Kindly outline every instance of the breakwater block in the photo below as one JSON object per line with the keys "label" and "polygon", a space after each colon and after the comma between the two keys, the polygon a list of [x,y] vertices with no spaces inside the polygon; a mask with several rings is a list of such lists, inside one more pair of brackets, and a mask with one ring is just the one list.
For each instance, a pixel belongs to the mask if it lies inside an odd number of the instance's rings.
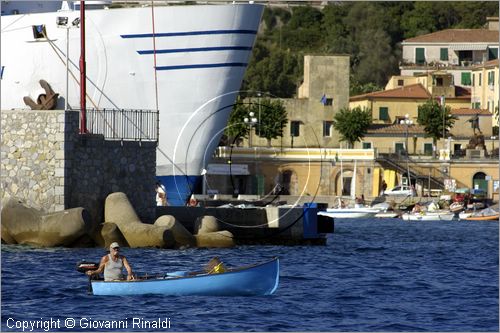
{"label": "breakwater block", "polygon": [[175,248],[175,241],[171,231],[166,227],[142,223],[139,218],[125,193],[119,192],[108,195],[105,202],[105,222],[108,223],[110,222],[116,224],[125,239],[127,244],[131,247],[148,247],[171,248]]}
{"label": "breakwater block", "polygon": [[109,248],[110,244],[114,242],[116,242],[122,246],[129,246],[129,245],[125,239],[125,238],[118,227],[115,223],[107,222],[108,223],[104,223],[101,230],[101,234],[104,240],[104,246],[105,248]]}
{"label": "breakwater block", "polygon": [[220,231],[216,232],[212,232],[199,234],[195,235],[198,247],[215,248],[223,248],[232,247],[235,245],[234,238],[232,233],[228,231]]}
{"label": "breakwater block", "polygon": [[46,247],[63,246],[69,246],[82,236],[88,233],[91,228],[91,221],[90,214],[82,207],[74,208],[52,213],[45,213],[39,210],[29,207],[19,199],[13,198],[9,198],[4,201],[1,214],[2,228],[2,240],[8,244],[23,244]]}
{"label": "breakwater block", "polygon": [[200,235],[198,234],[203,234],[215,232],[220,231],[220,228],[219,223],[216,217],[212,216],[203,216],[197,218],[194,225],[194,233]]}
{"label": "breakwater block", "polygon": [[196,240],[194,236],[181,224],[174,217],[170,215],[166,215],[158,217],[154,224],[155,226],[164,227],[168,229],[171,233],[174,239],[175,245],[177,247],[186,247],[184,246],[195,247],[196,245]]}

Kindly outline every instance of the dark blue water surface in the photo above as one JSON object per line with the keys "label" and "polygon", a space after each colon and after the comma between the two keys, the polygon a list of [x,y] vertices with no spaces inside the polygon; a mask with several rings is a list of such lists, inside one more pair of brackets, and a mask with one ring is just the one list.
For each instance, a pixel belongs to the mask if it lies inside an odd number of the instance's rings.
{"label": "dark blue water surface", "polygon": [[[106,331],[111,330],[79,326],[83,317],[83,324],[92,321],[96,326],[113,320],[129,323],[125,331],[155,331],[151,328],[140,329],[131,325],[133,319],[170,321],[170,327],[162,331],[494,331],[499,332],[499,291],[498,222],[406,222],[396,219],[377,220],[337,220],[335,233],[329,236],[327,246],[243,246],[230,249],[190,249],[184,250],[122,249],[136,272],[158,273],[168,271],[198,269],[216,254],[230,265],[248,264],[262,261],[277,255],[281,260],[280,285],[275,295],[258,297],[174,297],[170,296],[110,297],[87,295],[87,278],[75,270],[75,263],[82,258],[98,261],[105,252],[101,249],[36,249],[23,246],[2,246],[2,331],[22,331],[11,326],[26,321],[59,320],[59,330],[54,323],[49,331],[65,330]],[[68,318],[75,319],[76,327],[69,329],[64,324]]]}

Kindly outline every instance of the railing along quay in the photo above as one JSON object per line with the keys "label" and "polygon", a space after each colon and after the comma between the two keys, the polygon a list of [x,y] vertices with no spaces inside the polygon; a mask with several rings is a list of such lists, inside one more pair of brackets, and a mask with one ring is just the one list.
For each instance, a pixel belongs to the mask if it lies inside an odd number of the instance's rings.
{"label": "railing along quay", "polygon": [[103,135],[105,140],[141,141],[158,142],[159,122],[159,112],[156,110],[130,109],[86,109],[86,129],[88,133],[93,134]]}

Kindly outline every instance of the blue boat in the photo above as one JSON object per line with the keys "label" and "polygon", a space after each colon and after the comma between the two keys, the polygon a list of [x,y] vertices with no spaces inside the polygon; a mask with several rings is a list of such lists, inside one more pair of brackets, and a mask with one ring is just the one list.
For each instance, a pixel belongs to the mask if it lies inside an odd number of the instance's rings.
{"label": "blue boat", "polygon": [[242,267],[229,269],[220,273],[190,273],[182,274],[170,273],[163,277],[140,279],[129,281],[113,281],[91,280],[92,293],[95,295],[138,295],[151,294],[174,295],[202,295],[225,296],[246,296],[269,295],[273,294],[277,289],[279,282],[279,259],[276,257],[271,260],[263,263]]}

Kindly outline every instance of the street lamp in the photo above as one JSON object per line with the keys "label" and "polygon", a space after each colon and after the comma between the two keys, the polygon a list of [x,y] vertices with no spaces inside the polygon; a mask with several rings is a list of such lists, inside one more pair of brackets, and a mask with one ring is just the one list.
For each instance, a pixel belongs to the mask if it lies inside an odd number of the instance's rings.
{"label": "street lamp", "polygon": [[261,93],[259,92],[257,93],[258,99],[258,128],[259,134],[260,136],[261,126]]}
{"label": "street lamp", "polygon": [[69,90],[69,30],[72,28],[78,28],[80,20],[79,18],[74,19],[69,25],[69,18],[65,16],[57,16],[56,19],[56,25],[58,28],[62,28],[66,29],[66,87],[65,106],[65,110],[68,110]]}
{"label": "street lamp", "polygon": [[245,117],[243,122],[249,126],[249,147],[252,147],[252,132],[251,130],[254,125],[258,122],[257,118],[254,117],[254,112],[249,112],[249,117]]}
{"label": "street lamp", "polygon": [[494,146],[495,141],[497,138],[497,136],[491,136],[492,142],[492,152],[491,154],[493,157],[495,149]]}
{"label": "street lamp", "polygon": [[[405,145],[407,158],[406,162],[407,166],[408,185],[409,185],[411,189],[411,181],[409,165],[409,153],[408,144],[409,128],[413,123],[413,121],[409,118],[409,114],[405,114],[405,119],[400,120],[400,124],[405,125],[406,125],[406,129],[405,133],[406,143]],[[413,196],[413,190],[411,195]]]}

